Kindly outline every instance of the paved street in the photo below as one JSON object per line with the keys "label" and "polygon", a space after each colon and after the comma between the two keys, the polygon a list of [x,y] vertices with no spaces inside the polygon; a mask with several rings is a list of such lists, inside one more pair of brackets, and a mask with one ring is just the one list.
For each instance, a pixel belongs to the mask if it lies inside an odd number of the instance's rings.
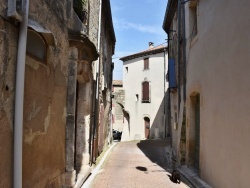
{"label": "paved street", "polygon": [[164,147],[168,144],[166,140],[157,141],[153,140],[149,141],[142,141],[120,142],[114,147],[98,172],[92,184],[91,188],[150,188],[154,187],[161,188],[184,188],[189,187],[183,183],[177,184],[173,183],[170,179],[170,173],[166,171],[167,167],[164,163],[163,155]]}

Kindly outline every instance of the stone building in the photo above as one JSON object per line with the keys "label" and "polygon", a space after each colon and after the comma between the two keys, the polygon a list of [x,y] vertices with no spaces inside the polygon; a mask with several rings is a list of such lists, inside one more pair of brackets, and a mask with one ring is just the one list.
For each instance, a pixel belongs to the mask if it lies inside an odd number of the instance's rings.
{"label": "stone building", "polygon": [[[102,121],[100,121],[99,110],[102,105],[109,108],[107,104],[101,104],[111,100],[109,93],[111,89],[112,69],[111,57],[114,52],[115,38],[109,0],[93,0],[79,1],[75,0],[59,1],[37,0],[33,1],[25,0],[3,0],[0,4],[0,108],[0,151],[1,155],[0,166],[0,187],[80,187],[84,180],[90,173],[91,167],[98,155],[95,151],[99,143],[95,143],[95,137],[102,137],[103,143],[107,143],[107,134],[101,134],[98,130]],[[103,129],[108,130],[109,123],[107,118],[110,114],[107,109],[103,114],[105,121]],[[102,79],[106,84],[102,92]]]}
{"label": "stone building", "polygon": [[123,109],[124,107],[125,92],[123,88],[123,84],[122,80],[113,80],[113,86],[112,91],[113,96],[112,105],[112,119],[113,129],[121,132],[123,131],[124,119]]}
{"label": "stone building", "polygon": [[123,62],[123,85],[125,92],[125,102],[124,111],[126,112],[127,116],[128,125],[127,132],[123,131],[123,134],[129,135],[127,140],[146,139],[153,139],[166,138],[168,134],[167,111],[166,107],[168,104],[168,91],[167,93],[168,85],[165,78],[167,70],[167,46],[158,46],[154,47],[151,41],[147,50],[121,58]]}
{"label": "stone building", "polygon": [[177,162],[181,165],[186,165],[179,168],[181,172],[191,172],[195,176],[200,178],[213,187],[248,187],[248,175],[250,172],[250,164],[248,157],[250,154],[250,147],[245,147],[250,141],[250,128],[248,125],[250,104],[247,99],[250,93],[248,71],[250,68],[248,61],[250,57],[248,50],[250,46],[250,40],[248,30],[245,28],[250,28],[249,16],[249,12],[248,8],[250,4],[248,0],[237,2],[233,0],[209,1],[198,0],[186,1],[169,0],[166,11],[163,28],[168,35],[169,41],[169,80],[171,91],[171,120],[173,148]]}

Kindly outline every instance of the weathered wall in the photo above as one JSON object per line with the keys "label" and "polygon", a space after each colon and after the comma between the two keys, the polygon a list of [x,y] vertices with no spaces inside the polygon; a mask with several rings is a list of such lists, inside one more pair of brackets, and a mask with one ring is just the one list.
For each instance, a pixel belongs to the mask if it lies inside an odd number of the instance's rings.
{"label": "weathered wall", "polygon": [[[201,107],[200,111],[201,115],[200,120],[200,176],[213,187],[249,187],[249,177],[250,161],[249,163],[250,149],[248,146],[250,139],[249,135],[250,131],[249,123],[250,119],[249,112],[250,106],[249,97],[250,93],[249,76],[249,57],[250,40],[248,28],[250,27],[250,20],[249,13],[250,1],[246,0],[239,1],[229,0],[223,0],[219,1],[214,0],[210,1],[199,1],[198,24],[198,35],[196,41],[187,40],[187,54],[189,54],[189,58],[187,62],[187,112],[189,137],[191,135],[192,119],[192,110],[191,97],[195,92],[200,93]],[[187,19],[189,13],[189,8],[187,4],[186,7]],[[186,20],[187,28],[189,24],[188,19]]]}
{"label": "weathered wall", "polygon": [[98,38],[98,31],[99,15],[100,1],[98,0],[89,0],[89,7],[90,5],[89,14],[89,26],[88,35],[90,39],[95,45],[97,48]]}
{"label": "weathered wall", "polygon": [[122,132],[123,131],[124,121],[123,109],[125,100],[125,92],[123,88],[122,87],[114,86],[113,87],[113,93],[114,97],[112,101],[112,113],[113,117],[112,117],[114,121],[113,125],[113,129],[117,130]]}
{"label": "weathered wall", "polygon": [[[14,24],[6,21],[0,16],[0,151],[1,155],[0,166],[0,187],[5,187],[7,188],[12,187],[12,176],[13,146],[13,115],[14,111],[15,79],[15,74],[17,46],[17,39],[18,31]],[[0,15],[4,17],[6,13],[6,1],[1,1],[0,6]]]}
{"label": "weathered wall", "polygon": [[30,19],[35,20],[48,30],[52,32],[56,41],[55,46],[48,46],[47,56],[47,60],[46,64],[37,61],[33,58],[26,56],[25,90],[24,107],[24,128],[23,163],[23,187],[43,187],[54,186],[59,187],[62,183],[60,175],[64,173],[65,169],[65,134],[66,112],[67,71],[68,61],[68,40],[66,22],[66,1],[62,1],[55,3],[52,1],[37,1],[30,1]]}
{"label": "weathered wall", "polygon": [[[29,55],[26,55],[25,76],[24,115],[23,150],[23,187],[60,187],[63,185],[74,185],[79,186],[83,181],[84,177],[89,174],[77,175],[77,183],[76,180],[76,170],[74,165],[79,165],[78,171],[84,165],[89,165],[89,139],[90,123],[92,100],[92,86],[93,82],[92,69],[92,61],[96,60],[98,56],[96,52],[98,34],[99,4],[99,0],[89,0],[89,25],[83,25],[72,11],[70,1],[65,0],[58,2],[54,0],[38,0],[34,1],[30,1],[29,20],[35,21],[38,26],[51,32],[54,43],[44,38],[47,51],[45,63]],[[13,127],[14,105],[15,73],[18,35],[18,24],[15,25],[11,20],[4,20],[7,9],[7,0],[0,2],[0,112],[0,154],[4,153],[1,158],[0,163],[0,187],[12,187],[13,155]],[[104,32],[110,26],[105,23],[107,17],[103,17],[103,24],[102,43],[101,50],[105,56],[101,57],[101,74],[100,79],[103,79],[107,84],[105,92],[102,92],[102,81],[100,81],[100,93],[103,95],[101,100],[105,107],[104,126],[103,134],[105,144],[107,140],[107,132],[109,125],[110,93],[111,73],[111,58],[113,53],[114,41],[111,41],[109,34]],[[67,99],[67,89],[70,83],[68,83],[68,65],[74,72],[74,79],[79,81],[79,87],[75,86],[75,94],[81,95],[78,99],[78,107],[73,115],[78,117],[77,122],[77,133],[73,132],[73,142],[76,135],[77,142],[70,146],[72,157],[72,169],[67,169],[68,152],[66,151],[67,145],[66,133]],[[69,46],[70,40],[73,48],[78,50],[79,54],[74,54],[74,60],[70,65]],[[82,60],[87,62],[87,69],[85,65],[80,69]],[[87,27],[89,30],[86,36],[78,33],[87,31]],[[77,106],[72,104],[71,108]],[[76,161],[74,156],[76,153]]]}
{"label": "weathered wall", "polygon": [[99,110],[100,113],[98,123],[99,121],[99,151],[102,151],[103,147],[104,147],[109,143],[110,143],[112,137],[111,132],[110,116],[111,114],[111,101],[112,73],[112,58],[114,45],[115,41],[112,41],[112,33],[109,31],[114,28],[110,28],[109,21],[109,16],[107,11],[106,10],[106,6],[108,5],[103,4],[101,28],[101,40],[100,59],[99,90],[99,99],[98,103],[101,107]]}
{"label": "weathered wall", "polygon": [[[124,80],[124,88],[126,93],[125,102],[125,110],[129,112],[130,118],[130,139],[141,139],[145,138],[144,127],[144,117],[150,117],[150,138],[165,138],[164,113],[164,81],[165,83],[164,74],[164,52],[152,55],[148,55],[149,59],[149,70],[143,71],[143,58],[145,57],[136,58],[132,60],[125,61],[123,64],[124,74],[123,76]],[[141,85],[145,78],[150,82],[150,87],[151,103],[142,103],[141,100],[142,96]],[[138,101],[136,101],[136,93],[139,97]],[[126,71],[125,67],[128,67],[128,72]],[[168,88],[168,84],[166,82],[166,88]]]}

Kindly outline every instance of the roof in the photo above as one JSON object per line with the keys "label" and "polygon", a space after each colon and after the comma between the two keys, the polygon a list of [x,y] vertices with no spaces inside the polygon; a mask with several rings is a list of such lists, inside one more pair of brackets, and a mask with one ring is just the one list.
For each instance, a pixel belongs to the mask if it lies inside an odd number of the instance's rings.
{"label": "roof", "polygon": [[168,0],[168,4],[167,5],[164,19],[163,24],[163,28],[165,32],[169,33],[169,31],[174,15],[177,8],[178,2],[178,0]]}
{"label": "roof", "polygon": [[125,61],[126,61],[140,57],[141,57],[145,56],[159,53],[164,52],[167,48],[167,46],[161,45],[159,46],[158,46],[148,49],[144,51],[140,52],[130,55],[120,58],[120,60]]}
{"label": "roof", "polygon": [[123,81],[121,80],[113,80],[113,84],[112,82],[113,85],[118,85],[122,86],[123,85]]}

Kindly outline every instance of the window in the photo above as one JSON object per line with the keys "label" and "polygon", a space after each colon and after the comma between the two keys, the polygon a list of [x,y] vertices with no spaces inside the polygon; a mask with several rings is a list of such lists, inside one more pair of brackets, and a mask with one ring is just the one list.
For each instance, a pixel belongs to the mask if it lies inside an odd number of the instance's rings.
{"label": "window", "polygon": [[43,38],[43,37],[33,30],[28,30],[27,35],[27,48],[26,50],[27,54],[33,58],[34,58],[41,62],[46,63],[46,44]]}
{"label": "window", "polygon": [[144,61],[144,70],[148,70],[149,68],[149,58],[145,58]]}
{"label": "window", "polygon": [[142,81],[142,102],[145,103],[149,103],[150,101],[150,89],[149,82],[148,81],[144,81],[143,83]]}
{"label": "window", "polygon": [[128,67],[125,67],[126,71],[127,74],[128,72]]}
{"label": "window", "polygon": [[198,32],[197,21],[198,21],[197,18],[198,14],[197,13],[198,6],[196,5],[198,5],[197,0],[193,0],[195,1],[190,2],[189,7],[190,7],[189,11],[190,9],[190,18],[189,22],[190,26],[190,38],[192,39],[196,36]]}

